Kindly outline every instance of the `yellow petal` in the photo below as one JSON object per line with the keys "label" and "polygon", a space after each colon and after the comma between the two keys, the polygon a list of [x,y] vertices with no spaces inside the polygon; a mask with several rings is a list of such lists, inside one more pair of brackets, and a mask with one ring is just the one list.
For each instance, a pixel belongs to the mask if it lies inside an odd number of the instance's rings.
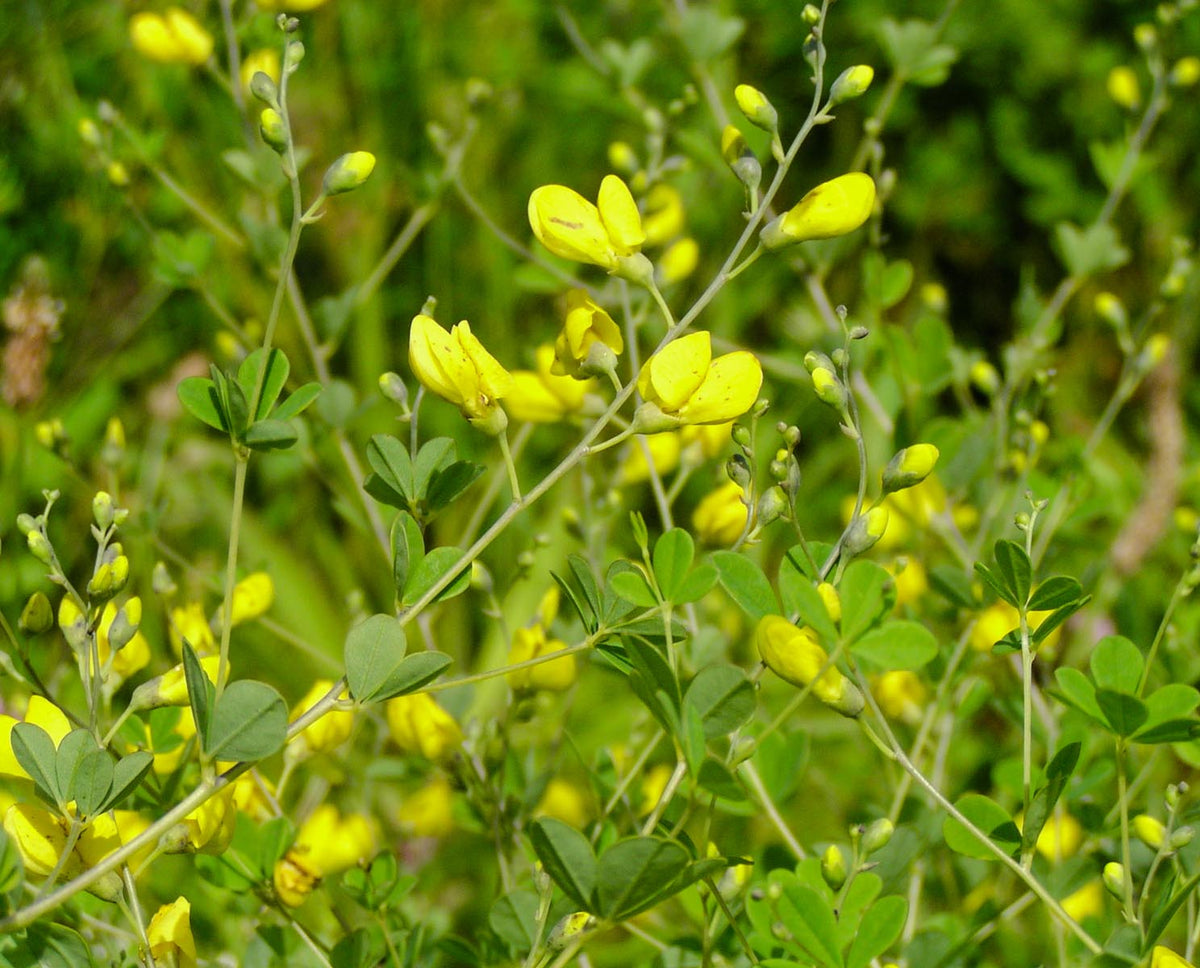
{"label": "yellow petal", "polygon": [[165,14],[165,25],[175,39],[180,52],[180,59],[185,62],[197,66],[206,62],[213,51],[213,38],[191,14],[179,7],[170,7]]}
{"label": "yellow petal", "polygon": [[679,417],[687,423],[709,424],[726,422],[747,412],[755,404],[762,381],[761,366],[755,356],[747,351],[739,351],[719,357],[712,362],[702,383],[678,412]]}
{"label": "yellow petal", "polygon": [[151,955],[158,961],[177,965],[181,968],[193,968],[197,964],[195,943],[190,925],[190,902],[183,896],[171,903],[160,907],[153,917],[147,929],[147,938]]}
{"label": "yellow petal", "polygon": [[532,230],[540,242],[553,253],[567,259],[599,265],[611,271],[617,267],[617,256],[597,207],[570,188],[559,185],[541,186],[530,195],[528,214]]}
{"label": "yellow petal", "polygon": [[637,206],[628,187],[618,176],[608,175],[602,180],[598,197],[599,216],[617,254],[621,256],[628,256],[637,251],[646,242],[646,236]]}
{"label": "yellow petal", "polygon": [[638,378],[638,391],[646,401],[655,403],[666,413],[675,413],[684,406],[705,380],[711,359],[711,347],[710,334],[705,330],[676,339],[646,361]]}
{"label": "yellow petal", "polygon": [[782,232],[793,242],[830,238],[846,234],[860,227],[870,216],[875,201],[875,185],[870,176],[864,173],[858,172],[844,175],[817,186],[804,196],[800,202],[785,215],[782,224]]}
{"label": "yellow petal", "polygon": [[135,49],[148,58],[163,63],[177,62],[182,59],[182,48],[162,17],[157,14],[149,12],[139,12],[132,17],[129,26],[130,36]]}
{"label": "yellow petal", "polygon": [[409,340],[409,364],[415,376],[426,389],[462,408],[468,393],[477,393],[474,369],[458,341],[429,316],[421,314],[412,319]]}
{"label": "yellow petal", "polygon": [[497,400],[506,396],[511,385],[511,375],[483,346],[471,331],[469,323],[465,319],[452,328],[451,335],[459,344],[474,373],[475,394],[464,401],[463,410],[469,417],[484,417],[495,408]]}

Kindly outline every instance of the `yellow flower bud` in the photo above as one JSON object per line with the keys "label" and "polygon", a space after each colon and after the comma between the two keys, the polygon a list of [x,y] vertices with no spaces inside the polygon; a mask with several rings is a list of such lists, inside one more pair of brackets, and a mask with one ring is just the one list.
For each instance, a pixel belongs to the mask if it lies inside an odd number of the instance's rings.
{"label": "yellow flower bud", "polygon": [[123,188],[129,185],[130,181],[130,176],[127,168],[120,160],[109,160],[105,167],[105,174],[111,184],[117,188]]}
{"label": "yellow flower bud", "polygon": [[486,432],[497,434],[503,430],[508,420],[497,401],[508,393],[512,385],[512,377],[491,355],[473,334],[467,321],[460,322],[448,333],[429,316],[420,314],[412,320],[409,341],[409,362],[414,375],[426,388],[459,408],[464,417],[476,427]]}
{"label": "yellow flower bud", "polygon": [[274,48],[263,48],[248,53],[242,61],[240,71],[240,80],[243,88],[246,92],[250,92],[251,84],[254,74],[260,72],[266,74],[274,83],[278,84],[280,80],[280,59],[278,50]]}
{"label": "yellow flower bud", "polygon": [[701,499],[693,513],[692,526],[695,535],[704,544],[714,547],[730,547],[742,535],[749,517],[749,508],[743,499],[744,491],[736,482],[728,481]]}
{"label": "yellow flower bud", "polygon": [[889,510],[883,506],[876,506],[871,508],[852,522],[847,532],[843,545],[846,553],[851,556],[862,554],[882,538],[887,529],[889,518]]}
{"label": "yellow flower bud", "polygon": [[582,289],[571,289],[565,297],[566,311],[563,328],[556,340],[554,348],[555,361],[550,371],[557,375],[566,375],[581,379],[591,375],[610,372],[615,366],[617,356],[624,350],[624,342],[620,329],[610,315]]}
{"label": "yellow flower bud", "polygon": [[762,92],[750,85],[742,84],[736,86],[734,93],[735,100],[740,110],[752,124],[769,132],[775,132],[778,127],[778,116],[777,111]]}
{"label": "yellow flower bud", "polygon": [[657,277],[661,284],[670,285],[679,282],[688,277],[694,272],[699,262],[700,252],[699,246],[694,238],[684,237],[671,244],[662,254],[658,262]]}
{"label": "yellow flower bud", "polygon": [[920,483],[933,471],[940,454],[936,446],[926,443],[918,443],[902,449],[893,457],[882,474],[882,485],[885,493],[906,489]]}
{"label": "yellow flower bud", "polygon": [[231,626],[234,627],[262,616],[271,608],[274,598],[274,586],[270,575],[265,572],[254,572],[236,584],[233,591],[231,615]]}
{"label": "yellow flower bud", "polygon": [[643,420],[646,430],[662,430],[674,425],[724,423],[742,415],[754,405],[762,382],[761,366],[752,353],[738,350],[712,360],[710,333],[699,331],[676,339],[648,359],[639,373],[637,388],[645,403],[638,413],[647,415]]}
{"label": "yellow flower bud", "polygon": [[265,108],[260,113],[259,133],[264,142],[275,151],[281,154],[287,150],[288,138],[286,124],[281,114],[273,108]]}
{"label": "yellow flower bud", "polygon": [[1153,949],[1149,968],[1193,968],[1192,964],[1171,950],[1161,945],[1156,945]]}
{"label": "yellow flower bud", "polygon": [[[319,753],[332,751],[348,739],[352,731],[354,718],[353,711],[346,709],[332,709],[305,728],[300,734],[300,740],[310,753]],[[290,718],[293,722],[310,709],[332,689],[334,684],[331,680],[318,679],[303,698],[292,709]],[[340,698],[348,698],[348,691],[344,689]]]}
{"label": "yellow flower bud", "polygon": [[[513,691],[529,691],[542,690],[560,692],[566,690],[574,683],[577,673],[574,655],[564,657],[507,673],[506,679]],[[511,648],[508,655],[508,663],[512,665],[558,652],[566,648],[566,643],[557,639],[547,639],[547,632],[540,622],[529,627],[518,628],[515,632]]]}
{"label": "yellow flower bud", "polygon": [[607,155],[610,165],[619,171],[631,174],[638,170],[639,164],[635,151],[627,142],[619,141],[608,144]]}
{"label": "yellow flower bud", "polygon": [[[166,706],[189,706],[189,697],[183,665],[179,664],[163,674],[140,685],[135,691],[130,704],[136,709],[143,710]],[[210,655],[199,658],[202,671],[215,685],[220,659],[219,655]]]}
{"label": "yellow flower bud", "polygon": [[822,581],[817,587],[817,592],[822,601],[829,616],[835,625],[840,623],[842,615],[842,610],[840,598],[836,589],[831,583]]}
{"label": "yellow flower bud", "polygon": [[873,210],[876,191],[874,181],[865,173],[857,172],[844,175],[819,185],[806,194],[796,206],[776,218],[763,229],[760,238],[765,248],[773,250],[804,241],[832,238],[854,231],[866,222]]}
{"label": "yellow flower bud", "polygon": [[1130,111],[1137,109],[1141,102],[1140,89],[1136,73],[1130,68],[1126,66],[1116,66],[1109,72],[1106,84],[1108,95],[1118,106]]}
{"label": "yellow flower bud", "polygon": [[95,122],[89,118],[81,118],[77,124],[77,134],[84,143],[91,147],[99,147],[102,142],[102,137],[99,129]]}
{"label": "yellow flower bud", "polygon": [[198,655],[204,656],[216,649],[216,639],[200,602],[193,602],[170,610],[169,637],[176,655],[182,656],[182,644],[185,640]]}
{"label": "yellow flower bud", "polygon": [[433,761],[447,759],[455,754],[464,739],[456,721],[425,692],[393,698],[384,705],[391,738],[402,751],[417,754]]}
{"label": "yellow flower bud", "polygon": [[1073,893],[1062,900],[1063,910],[1075,920],[1081,923],[1085,918],[1098,916],[1103,912],[1105,904],[1104,889],[1100,879],[1093,879]]}
{"label": "yellow flower bud", "polygon": [[811,683],[813,692],[822,702],[846,716],[857,717],[864,705],[864,700],[858,689],[833,665],[828,663],[828,655],[819,643],[816,634],[807,627],[798,628],[781,616],[768,614],[760,620],[755,634],[756,645],[764,663],[778,676],[796,686],[805,687]]}
{"label": "yellow flower bud", "polygon": [[312,10],[323,5],[328,0],[257,0],[257,7],[269,10],[283,10],[289,13],[300,13]]}
{"label": "yellow flower bud", "polygon": [[1125,868],[1118,862],[1110,862],[1105,864],[1102,873],[1102,879],[1104,887],[1110,894],[1119,899],[1124,898],[1124,886]]}
{"label": "yellow flower bud", "polygon": [[1040,832],[1035,846],[1037,851],[1048,860],[1053,861],[1068,858],[1076,853],[1083,841],[1084,833],[1082,826],[1073,816],[1064,812],[1051,815]]}
{"label": "yellow flower bud", "polygon": [[870,87],[874,77],[874,69],[868,65],[855,65],[843,71],[831,86],[829,99],[830,105],[837,105],[860,96]]}
{"label": "yellow flower bud", "polygon": [[182,896],[171,903],[163,906],[154,914],[147,928],[147,939],[151,956],[160,964],[167,964],[181,968],[194,968],[198,965],[194,940],[190,925],[190,902]]}
{"label": "yellow flower bud", "polygon": [[847,877],[847,869],[845,857],[840,848],[835,844],[830,844],[822,855],[820,868],[822,877],[826,884],[834,891],[839,890],[845,882]]}
{"label": "yellow flower bud", "polygon": [[872,691],[885,715],[910,724],[915,724],[920,721],[924,704],[927,698],[928,692],[924,684],[916,674],[907,670],[892,670],[882,674],[873,682]]}
{"label": "yellow flower bud", "polygon": [[1143,350],[1147,364],[1151,367],[1157,366],[1165,359],[1171,348],[1172,342],[1170,336],[1164,333],[1155,333],[1148,338]]}
{"label": "yellow flower bud", "polygon": [[130,21],[130,36],[135,48],[143,55],[163,63],[182,63],[198,66],[207,61],[213,50],[213,39],[192,15],[177,7],[171,7],[162,15],[150,12],[142,12],[134,15]]}
{"label": "yellow flower bud", "polygon": [[549,779],[533,815],[554,817],[579,830],[588,823],[592,812],[587,797],[577,785],[561,778],[556,777]]}
{"label": "yellow flower bud", "polygon": [[34,636],[42,634],[54,626],[55,622],[53,609],[49,600],[44,592],[37,591],[29,597],[18,619],[18,626],[24,634]]}
{"label": "yellow flower bud", "polygon": [[1115,329],[1122,330],[1127,326],[1128,318],[1124,304],[1117,296],[1110,292],[1102,291],[1095,296],[1093,303],[1094,310],[1099,317]]}
{"label": "yellow flower bud", "polygon": [[980,360],[971,365],[969,375],[972,383],[985,393],[990,396],[999,390],[1001,383],[999,373],[993,365],[986,361]]}
{"label": "yellow flower bud", "polygon": [[1171,83],[1175,86],[1181,88],[1194,86],[1200,79],[1200,58],[1193,56],[1188,56],[1180,59],[1173,66],[1169,75]]}
{"label": "yellow flower bud", "polygon": [[323,193],[330,196],[351,191],[365,183],[375,167],[376,157],[369,151],[356,151],[341,155],[326,171],[323,181]]}
{"label": "yellow flower bud", "polygon": [[1146,814],[1141,814],[1132,819],[1132,830],[1135,836],[1152,849],[1157,851],[1163,846],[1165,835],[1165,827],[1158,819]]}
{"label": "yellow flower bud", "polygon": [[832,371],[822,366],[818,366],[812,370],[811,377],[815,393],[819,399],[836,409],[841,410],[846,405],[846,392],[840,381]]}

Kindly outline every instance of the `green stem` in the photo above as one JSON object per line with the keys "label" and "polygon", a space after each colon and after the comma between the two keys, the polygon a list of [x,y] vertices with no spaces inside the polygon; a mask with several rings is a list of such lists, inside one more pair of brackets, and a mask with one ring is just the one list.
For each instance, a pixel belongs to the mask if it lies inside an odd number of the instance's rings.
{"label": "green stem", "polygon": [[517,472],[507,437],[506,429],[498,435],[497,439],[502,455],[512,493],[512,502],[521,502],[521,492]]}
{"label": "green stem", "polygon": [[780,835],[799,861],[807,858],[807,853],[793,834],[776,807],[759,774],[751,761],[745,760],[738,767],[738,775],[744,780]]}
{"label": "green stem", "polygon": [[1125,917],[1132,924],[1137,924],[1137,917],[1133,897],[1133,882],[1132,878],[1130,832],[1126,770],[1126,751],[1124,739],[1119,737],[1116,742],[1116,760],[1118,799],[1123,877],[1123,896],[1122,900]]}
{"label": "green stem", "polygon": [[249,454],[238,451],[235,455],[235,466],[233,500],[226,565],[217,679],[216,684],[216,699],[220,698],[229,674],[229,655],[231,635],[233,602],[244,499]]}

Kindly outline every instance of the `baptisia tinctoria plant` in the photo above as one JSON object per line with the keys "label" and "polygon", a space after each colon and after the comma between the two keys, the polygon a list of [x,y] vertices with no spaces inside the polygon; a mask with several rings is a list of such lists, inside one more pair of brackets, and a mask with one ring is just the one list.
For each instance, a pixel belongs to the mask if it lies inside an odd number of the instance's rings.
{"label": "baptisia tinctoria plant", "polygon": [[635,414],[634,425],[639,432],[654,433],[689,424],[720,424],[741,416],[754,405],[762,382],[761,365],[753,354],[747,351],[737,351],[712,359],[710,333],[701,330],[675,340],[650,357],[643,366],[637,381],[637,389],[645,401]]}

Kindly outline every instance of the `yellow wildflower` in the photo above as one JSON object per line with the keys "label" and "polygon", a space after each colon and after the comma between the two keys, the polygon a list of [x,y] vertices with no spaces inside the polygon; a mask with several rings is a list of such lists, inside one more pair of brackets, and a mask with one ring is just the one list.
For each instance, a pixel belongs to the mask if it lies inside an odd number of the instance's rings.
{"label": "yellow wildflower", "polygon": [[622,465],[620,479],[621,485],[628,485],[642,482],[649,479],[651,464],[660,477],[671,472],[679,463],[682,446],[680,435],[674,432],[637,436],[634,440]]}
{"label": "yellow wildflower", "polygon": [[48,700],[38,695],[29,698],[23,720],[18,720],[11,716],[0,714],[0,775],[29,780],[29,775],[17,761],[11,745],[11,736],[13,728],[21,721],[39,726],[48,734],[56,747],[72,729],[71,723],[63,712]]}
{"label": "yellow wildflower", "polygon": [[[244,90],[249,91],[252,78],[255,73],[261,72],[267,75],[274,82],[278,84],[280,80],[280,58],[277,48],[262,48],[248,53],[242,61],[240,71],[240,80]],[[295,9],[295,4],[289,4],[290,9]]]}
{"label": "yellow wildflower", "polygon": [[565,185],[549,185],[540,187],[531,194],[528,207],[529,220],[535,236],[550,251],[566,259],[601,266],[611,274],[630,266],[627,260],[638,255],[646,239],[640,215],[627,185],[616,175],[608,175],[602,181],[596,206]]}
{"label": "yellow wildflower", "polygon": [[[348,739],[353,727],[354,715],[351,710],[335,709],[326,713],[308,726],[300,733],[299,741],[307,752],[316,753],[332,751]],[[290,720],[294,721],[311,708],[332,689],[334,684],[331,680],[318,679],[291,711]],[[348,691],[344,689],[340,698],[348,698]]]}
{"label": "yellow wildflower", "polygon": [[150,954],[158,964],[167,964],[181,968],[197,968],[196,950],[190,923],[190,902],[182,896],[169,904],[163,905],[153,916],[147,928],[147,938]]}
{"label": "yellow wildflower", "polygon": [[398,747],[405,752],[418,754],[432,761],[437,761],[448,758],[456,752],[463,739],[462,732],[455,720],[426,693],[394,697],[385,704],[385,711],[391,737]]}
{"label": "yellow wildflower", "polygon": [[827,654],[820,644],[815,633],[808,627],[798,628],[781,615],[766,615],[760,621],[755,634],[757,648],[765,664],[781,678],[798,687],[808,687],[811,683],[813,693],[824,703],[844,715],[852,717],[857,716],[864,706],[864,700],[858,689],[833,664],[829,664]]}
{"label": "yellow wildflower", "polygon": [[255,572],[235,584],[233,591],[231,625],[234,627],[261,616],[269,610],[274,601],[274,586],[270,575],[265,572]]}
{"label": "yellow wildflower", "polygon": [[513,419],[530,422],[551,423],[560,421],[583,410],[586,394],[593,390],[595,381],[581,381],[568,376],[556,375],[555,350],[549,344],[538,347],[535,353],[536,371],[512,371],[512,383],[506,399],[508,412]]}
{"label": "yellow wildflower", "polygon": [[704,330],[674,340],[649,358],[641,369],[637,384],[638,390],[645,402],[635,416],[635,425],[640,422],[645,428],[663,430],[677,425],[724,423],[744,414],[754,405],[762,382],[761,366],[753,354],[747,351],[737,351],[712,359],[710,334]]}
{"label": "yellow wildflower", "polygon": [[198,655],[203,656],[216,649],[216,641],[202,604],[198,602],[191,602],[185,605],[171,609],[169,616],[169,637],[176,656],[182,656],[182,642],[186,641]]}
{"label": "yellow wildflower", "polygon": [[702,543],[716,547],[728,547],[734,544],[743,532],[749,517],[749,509],[743,499],[744,491],[735,481],[728,481],[701,499],[693,513],[692,522],[693,531]]}
{"label": "yellow wildflower", "polygon": [[765,248],[773,250],[804,241],[832,238],[850,233],[865,223],[870,216],[874,206],[876,190],[873,180],[865,173],[857,172],[844,175],[817,186],[807,193],[793,208],[771,221],[761,232],[760,239]]}
{"label": "yellow wildflower", "polygon": [[[567,656],[562,658],[544,662],[534,666],[509,672],[506,677],[511,688],[515,691],[565,691],[574,683],[577,673],[574,656]],[[539,621],[531,626],[516,629],[508,658],[508,664],[515,664],[561,651],[567,647],[563,641],[556,639],[548,639],[546,630]]]}
{"label": "yellow wildflower", "polygon": [[555,777],[549,780],[534,811],[535,816],[548,816],[560,820],[577,829],[586,825],[590,819],[591,811],[586,795],[577,785],[561,778]]}
{"label": "yellow wildflower", "polygon": [[554,345],[554,362],[551,373],[579,378],[610,371],[615,367],[617,357],[624,349],[623,338],[619,328],[608,313],[582,289],[571,289],[565,297],[566,312],[563,327]]}
{"label": "yellow wildflower", "polygon": [[919,722],[923,705],[927,697],[927,690],[923,682],[915,673],[905,670],[893,670],[884,673],[874,681],[872,690],[883,712],[888,716],[912,724]]}
{"label": "yellow wildflower", "polygon": [[321,879],[368,860],[375,850],[376,835],[373,822],[365,816],[354,814],[343,818],[334,804],[322,804],[303,823],[292,846],[275,867],[273,879],[277,895],[284,904],[294,907],[300,905]]}
{"label": "yellow wildflower", "polygon": [[407,835],[419,837],[443,837],[451,833],[455,826],[452,811],[454,792],[448,780],[440,775],[429,781],[425,786],[404,798],[397,812],[397,820],[402,831]]}
{"label": "yellow wildflower", "polygon": [[488,352],[473,334],[467,321],[460,322],[448,333],[429,316],[420,313],[412,320],[409,342],[409,362],[414,375],[429,390],[458,407],[465,418],[479,429],[495,434],[504,429],[507,419],[498,402],[511,389],[512,377]]}
{"label": "yellow wildflower", "polygon": [[181,63],[197,66],[206,62],[213,51],[213,38],[190,13],[178,7],[169,7],[163,15],[146,11],[135,14],[131,19],[129,27],[131,39],[135,48],[143,55],[163,63]]}

